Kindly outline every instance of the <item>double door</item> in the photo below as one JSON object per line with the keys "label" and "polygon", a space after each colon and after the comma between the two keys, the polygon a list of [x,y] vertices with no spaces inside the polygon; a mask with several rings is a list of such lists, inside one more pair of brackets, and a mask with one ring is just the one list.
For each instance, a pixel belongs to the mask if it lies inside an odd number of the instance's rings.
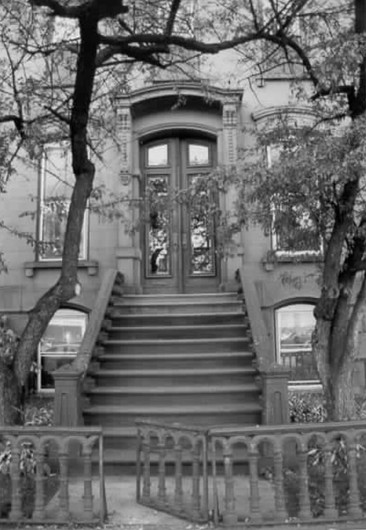
{"label": "double door", "polygon": [[213,292],[217,290],[219,281],[217,262],[215,228],[216,207],[218,198],[210,177],[213,168],[216,164],[216,146],[214,142],[197,138],[171,137],[144,144],[141,151],[143,172],[142,199],[144,206],[144,220],[142,232],[144,273],[143,288],[146,293],[162,292],[171,293]]}

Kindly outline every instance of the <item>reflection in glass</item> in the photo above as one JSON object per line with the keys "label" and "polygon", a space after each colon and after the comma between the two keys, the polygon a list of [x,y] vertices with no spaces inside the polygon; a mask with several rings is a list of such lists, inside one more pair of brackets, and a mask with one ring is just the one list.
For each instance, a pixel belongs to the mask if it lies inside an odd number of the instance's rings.
{"label": "reflection in glass", "polygon": [[208,146],[197,144],[189,144],[188,149],[188,161],[190,166],[205,165],[209,165],[209,150]]}
{"label": "reflection in glass", "polygon": [[87,315],[79,311],[68,309],[60,309],[54,316],[48,326],[40,342],[39,349],[39,361],[38,386],[40,390],[50,389],[54,389],[54,379],[52,373],[54,371],[62,365],[70,363],[77,353],[85,331]]}
{"label": "reflection in glass", "polygon": [[147,164],[149,167],[166,166],[168,165],[168,144],[162,144],[151,147],[149,147],[147,151]]}
{"label": "reflection in glass", "polygon": [[210,203],[212,203],[212,199],[207,189],[206,178],[196,175],[191,177],[191,184],[194,188],[195,192],[192,197],[189,210],[190,228],[190,271],[192,275],[207,274],[215,274],[214,236],[214,220],[211,211]]}
{"label": "reflection in glass", "polygon": [[277,340],[280,362],[285,365],[290,369],[290,380],[295,381],[317,381],[319,378],[317,373],[316,364],[312,352],[311,339],[315,324],[315,319],[313,313],[314,307],[310,304],[293,304],[288,306],[278,309],[276,313],[277,329]]}
{"label": "reflection in glass", "polygon": [[149,223],[147,233],[148,262],[147,267],[147,275],[162,276],[170,274],[170,216],[167,202],[168,192],[168,176],[148,176],[148,183],[147,192],[149,204]]}

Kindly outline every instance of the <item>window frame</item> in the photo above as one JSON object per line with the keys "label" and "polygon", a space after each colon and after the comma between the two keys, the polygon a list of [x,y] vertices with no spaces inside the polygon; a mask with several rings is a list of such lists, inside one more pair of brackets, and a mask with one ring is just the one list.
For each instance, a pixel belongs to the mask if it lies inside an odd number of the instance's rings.
{"label": "window frame", "polygon": [[[296,306],[305,308],[307,305],[312,312],[315,306],[315,302],[307,300],[297,300],[282,305],[274,309],[275,348],[276,362],[282,366],[287,367],[288,365],[284,363],[281,353],[281,334],[280,319],[281,311],[286,310],[290,311],[293,313]],[[315,379],[289,379],[288,385],[290,390],[317,390],[321,389],[321,384],[319,378]],[[301,343],[299,343],[298,351],[305,350]],[[311,353],[311,345],[307,352]],[[314,326],[315,324],[315,317],[314,319]]]}
{"label": "window frame", "polygon": [[[274,223],[275,218],[276,214],[280,209],[274,205],[276,204],[272,200],[271,207],[271,228],[270,232],[271,242],[271,250],[274,251],[276,256],[280,258],[296,258],[301,260],[302,257],[308,257],[316,259],[319,258],[323,255],[323,243],[320,237],[319,242],[319,249],[293,250],[282,249],[279,245],[279,235],[275,228]],[[272,156],[272,151],[276,146],[272,144],[266,146],[266,157],[267,167],[271,168],[273,163]]]}
{"label": "window frame", "polygon": [[[74,343],[79,349],[86,331],[88,320],[88,313],[85,312],[79,309],[71,308],[60,308],[53,316],[48,325],[47,330],[50,325],[57,326],[58,322],[61,327],[68,324],[72,327],[77,327],[77,323],[80,323],[81,336],[80,343]],[[60,357],[67,359],[71,362],[76,356],[77,352],[64,352],[59,351],[45,352],[42,351],[42,344],[43,336],[38,345],[37,352],[37,394],[45,394],[54,393],[54,387],[46,388],[42,388],[42,359],[44,358],[59,359]]]}
{"label": "window frame", "polygon": [[[68,142],[59,142],[57,143],[48,143],[43,145],[40,167],[39,200],[37,227],[37,238],[36,259],[40,262],[62,262],[63,249],[58,256],[44,256],[41,248],[44,240],[44,236],[43,232],[45,223],[44,220],[44,214],[45,210],[44,206],[47,202],[45,196],[45,192],[47,173],[47,150],[62,150],[66,151],[67,160],[65,164],[71,168],[70,147]],[[88,260],[89,242],[89,210],[87,206],[85,210],[80,245],[78,260]],[[67,199],[65,202],[68,211],[72,199]]]}

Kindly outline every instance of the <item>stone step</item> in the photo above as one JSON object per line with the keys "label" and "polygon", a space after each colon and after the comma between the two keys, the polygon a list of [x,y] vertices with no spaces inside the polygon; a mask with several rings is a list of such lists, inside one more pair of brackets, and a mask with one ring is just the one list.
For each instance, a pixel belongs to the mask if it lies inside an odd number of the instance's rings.
{"label": "stone step", "polygon": [[243,403],[238,404],[190,405],[171,406],[163,407],[146,405],[142,406],[128,406],[106,405],[94,406],[84,409],[85,424],[101,425],[104,427],[120,425],[121,426],[133,426],[137,418],[144,418],[154,420],[185,423],[193,425],[215,425],[223,423],[222,419],[225,418],[225,423],[253,425],[259,424],[262,410],[259,402],[251,404]]}
{"label": "stone step", "polygon": [[142,406],[146,405],[153,406],[203,405],[201,406],[217,404],[217,405],[245,403],[257,403],[259,395],[259,389],[257,385],[254,383],[225,385],[180,386],[152,387],[130,387],[125,388],[108,386],[91,389],[87,394],[93,406],[105,405]]}
{"label": "stone step", "polygon": [[95,379],[97,386],[121,386],[125,387],[132,386],[153,386],[158,387],[171,385],[173,381],[175,385],[180,385],[227,384],[248,383],[252,382],[257,373],[253,367],[240,367],[234,366],[232,367],[199,368],[171,369],[164,368],[129,370],[106,370],[100,369],[90,373]]}
{"label": "stone step", "polygon": [[194,366],[198,368],[209,368],[251,366],[253,359],[253,353],[248,351],[228,352],[211,352],[167,353],[161,354],[151,353],[147,351],[146,353],[137,353],[133,354],[125,353],[104,353],[97,358],[101,369],[105,370],[132,369],[153,369],[160,365],[166,369],[179,368],[189,368]]}
{"label": "stone step", "polygon": [[241,301],[236,293],[232,292],[223,292],[221,293],[199,293],[175,294],[157,293],[159,294],[123,295],[120,299],[120,304],[129,306],[138,305],[144,305],[148,303],[162,304],[166,304],[168,303],[172,305],[186,303],[197,303],[207,302],[213,304],[219,304],[223,302]]}
{"label": "stone step", "polygon": [[120,327],[124,326],[128,327],[149,326],[166,326],[170,325],[175,326],[179,325],[183,326],[198,325],[235,324],[240,324],[247,328],[248,322],[247,318],[242,312],[213,313],[179,313],[173,314],[167,313],[157,314],[159,313],[147,314],[127,314],[118,316],[113,309],[110,316],[114,326]]}
{"label": "stone step", "polygon": [[109,330],[109,340],[135,340],[174,339],[182,339],[197,338],[201,339],[208,338],[225,338],[244,337],[246,333],[245,327],[240,324],[233,324],[229,325],[223,324],[216,324],[214,325],[204,325],[174,326],[170,325],[160,326],[122,327],[112,326]]}
{"label": "stone step", "polygon": [[193,351],[201,352],[236,351],[240,350],[247,351],[250,345],[250,339],[246,336],[241,337],[218,337],[204,338],[182,339],[151,339],[119,340],[107,339],[101,343],[111,353],[121,353],[126,352],[132,354],[146,352],[147,350],[151,353],[170,353],[173,351],[177,353],[187,353]]}
{"label": "stone step", "polygon": [[214,303],[209,300],[183,300],[172,303],[166,300],[155,301],[153,300],[148,300],[143,303],[133,304],[128,304],[124,298],[113,301],[113,305],[112,314],[116,317],[128,314],[160,314],[165,313],[171,314],[214,313],[219,314],[228,312],[231,313],[235,312],[242,314],[242,302],[234,299]]}

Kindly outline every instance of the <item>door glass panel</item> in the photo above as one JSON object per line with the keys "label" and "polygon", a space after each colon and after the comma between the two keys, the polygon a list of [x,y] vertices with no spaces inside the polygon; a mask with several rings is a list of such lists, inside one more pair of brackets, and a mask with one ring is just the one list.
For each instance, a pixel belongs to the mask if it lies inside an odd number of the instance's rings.
{"label": "door glass panel", "polygon": [[147,176],[147,195],[149,207],[149,215],[147,231],[147,237],[148,259],[146,266],[147,276],[165,276],[171,274],[170,253],[170,212],[168,206],[168,176]]}
{"label": "door glass panel", "polygon": [[149,167],[166,166],[168,165],[168,144],[162,144],[151,147],[149,147],[147,151],[147,164]]}
{"label": "door glass panel", "polygon": [[209,150],[208,146],[203,145],[199,144],[189,144],[188,149],[188,162],[189,166],[209,165]]}
{"label": "door glass panel", "polygon": [[215,275],[214,232],[214,221],[211,210],[212,199],[207,189],[207,182],[205,177],[201,175],[190,176],[190,181],[194,191],[189,209],[190,248],[190,275]]}

